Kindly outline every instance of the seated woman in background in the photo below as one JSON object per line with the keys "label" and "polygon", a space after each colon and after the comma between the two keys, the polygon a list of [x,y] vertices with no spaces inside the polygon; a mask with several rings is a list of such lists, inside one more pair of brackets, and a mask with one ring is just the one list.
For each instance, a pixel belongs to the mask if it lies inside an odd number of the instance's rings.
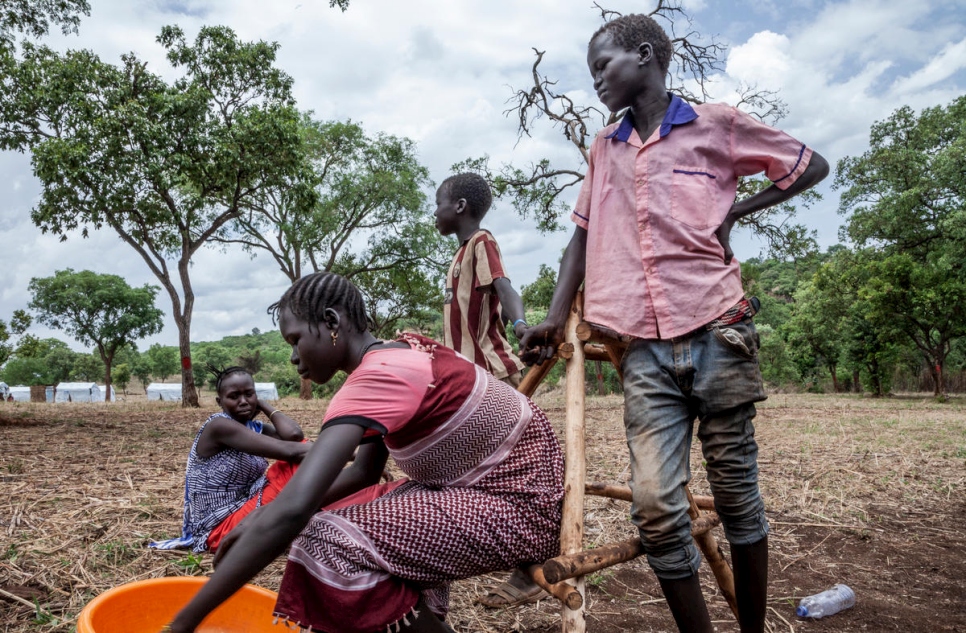
{"label": "seated woman in background", "polygon": [[[385,631],[452,631],[442,621],[447,613],[450,581],[542,561],[557,554],[563,492],[563,458],[559,443],[544,413],[526,397],[444,345],[417,335],[403,335],[395,341],[380,341],[371,334],[361,293],[347,279],[331,273],[316,273],[296,281],[272,309],[300,375],[325,384],[339,370],[350,374],[326,410],[318,439],[287,486],[271,504],[255,512],[226,538],[215,560],[216,572],[166,629],[174,633],[192,632],[204,617],[292,545],[275,610],[276,616],[305,629],[334,633]],[[410,480],[374,487],[390,454]],[[343,468],[358,448],[355,464],[365,468]],[[321,512],[319,506],[344,497]]]}
{"label": "seated woman in background", "polygon": [[[253,377],[249,371],[241,367],[230,367],[216,372],[216,401],[222,408],[222,412],[212,415],[199,429],[188,456],[185,481],[184,512],[182,537],[148,544],[157,549],[191,548],[193,552],[215,551],[226,534],[255,509],[272,501],[294,474],[296,467],[311,447],[298,424],[283,412],[257,398]],[[254,418],[263,412],[269,421],[265,423]],[[268,459],[278,460],[269,468]]]}

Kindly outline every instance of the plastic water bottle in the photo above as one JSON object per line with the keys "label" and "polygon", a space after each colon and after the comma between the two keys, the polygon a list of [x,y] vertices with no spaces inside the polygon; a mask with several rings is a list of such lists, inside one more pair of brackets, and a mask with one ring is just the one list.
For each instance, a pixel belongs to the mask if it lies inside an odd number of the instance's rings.
{"label": "plastic water bottle", "polygon": [[831,615],[854,606],[855,602],[855,595],[853,590],[844,584],[836,584],[831,588],[818,594],[802,598],[795,612],[799,617],[816,619]]}

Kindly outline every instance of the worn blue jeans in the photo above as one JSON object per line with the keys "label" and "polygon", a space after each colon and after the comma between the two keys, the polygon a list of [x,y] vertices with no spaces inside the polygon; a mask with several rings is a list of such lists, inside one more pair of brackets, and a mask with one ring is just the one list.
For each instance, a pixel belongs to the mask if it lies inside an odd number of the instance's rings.
{"label": "worn blue jeans", "polygon": [[726,327],[699,331],[673,340],[637,340],[630,344],[622,361],[625,398],[625,426],[631,461],[632,520],[638,528],[648,562],[661,579],[684,579],[697,571],[701,557],[691,537],[685,484],[690,480],[690,451],[695,418],[699,421],[698,431],[712,494],[728,541],[733,544],[755,544],[769,532],[758,485],[757,448],[752,421],[756,413],[754,402],[766,399],[757,357],[758,337],[751,318]]}

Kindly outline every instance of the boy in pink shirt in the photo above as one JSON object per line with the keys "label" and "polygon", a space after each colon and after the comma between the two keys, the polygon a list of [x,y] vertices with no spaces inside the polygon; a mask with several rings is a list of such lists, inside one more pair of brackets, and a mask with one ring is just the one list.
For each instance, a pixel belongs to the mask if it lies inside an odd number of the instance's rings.
{"label": "boy in pink shirt", "polygon": [[[527,329],[520,342],[528,362],[544,362],[559,344],[569,308],[580,284],[585,283],[584,319],[634,338],[622,361],[625,397],[625,425],[631,460],[632,517],[680,631],[703,633],[713,630],[697,576],[701,556],[692,541],[684,485],[690,480],[690,445],[695,418],[717,511],[731,547],[741,632],[764,632],[767,587],[768,527],[758,486],[757,447],[754,437],[755,402],[766,399],[757,357],[758,339],[752,320],[758,301],[743,296],[739,265],[730,246],[730,231],[739,218],[784,201],[816,184],[828,174],[828,162],[804,144],[727,105],[692,105],[666,92],[665,80],[673,48],[664,30],[646,15],[627,15],[603,25],[589,41],[588,64],[599,100],[613,112],[628,109],[622,121],[603,129],[592,144],[587,172],[572,217],[577,227],[563,257],[553,300],[546,321]],[[763,172],[774,184],[759,193],[735,202],[737,178]]]}

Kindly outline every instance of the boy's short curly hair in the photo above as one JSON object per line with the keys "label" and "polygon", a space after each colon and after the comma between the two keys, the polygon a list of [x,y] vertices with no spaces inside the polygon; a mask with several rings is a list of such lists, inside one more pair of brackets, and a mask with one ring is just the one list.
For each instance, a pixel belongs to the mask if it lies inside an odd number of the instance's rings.
{"label": "boy's short curly hair", "polygon": [[451,176],[445,179],[440,186],[440,189],[445,191],[451,200],[456,200],[462,198],[467,201],[467,206],[471,216],[475,219],[482,219],[490,208],[492,203],[492,195],[488,182],[477,173],[467,172]]}
{"label": "boy's short curly hair", "polygon": [[665,75],[668,71],[673,51],[673,46],[665,30],[652,18],[643,14],[629,14],[617,18],[606,23],[597,30],[590,39],[588,47],[602,34],[610,34],[614,42],[628,51],[636,49],[642,42],[650,42],[653,48],[655,56],[660,68]]}

